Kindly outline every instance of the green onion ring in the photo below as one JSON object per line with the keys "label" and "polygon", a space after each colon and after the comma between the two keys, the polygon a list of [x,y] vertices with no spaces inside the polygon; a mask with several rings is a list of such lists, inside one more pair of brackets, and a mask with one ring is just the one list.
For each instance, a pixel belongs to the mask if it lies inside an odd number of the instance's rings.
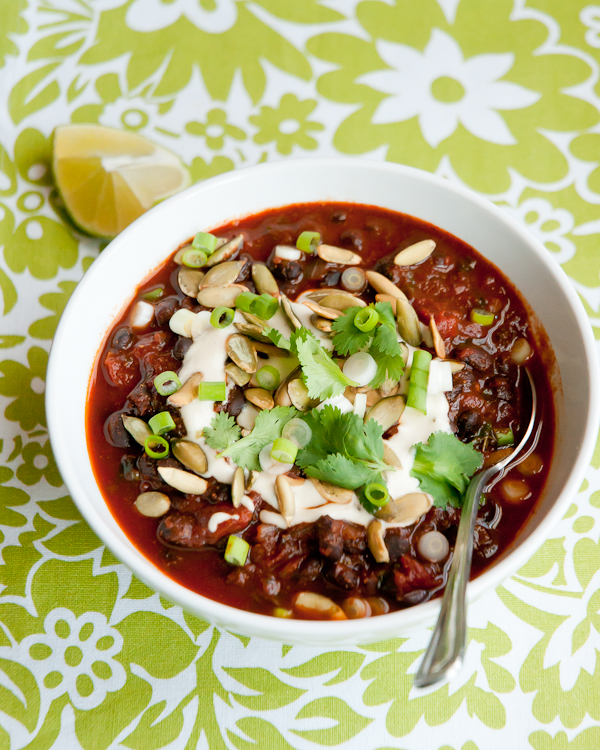
{"label": "green onion ring", "polygon": [[492,325],[495,319],[495,314],[479,308],[475,308],[470,311],[470,318],[472,322],[486,327]]}
{"label": "green onion ring", "polygon": [[201,401],[226,401],[226,382],[209,382],[201,381],[198,387],[198,399]]}
{"label": "green onion ring", "polygon": [[[167,457],[169,453],[169,443],[163,438],[157,435],[151,435],[144,441],[144,449],[147,455],[155,459],[162,459]],[[156,447],[162,448],[162,451],[155,450]]]}
{"label": "green onion ring", "polygon": [[258,295],[248,291],[242,293],[236,298],[235,303],[236,308],[248,313],[252,312],[251,307],[255,300],[259,299]]}
{"label": "green onion ring", "polygon": [[361,308],[354,318],[354,326],[363,332],[367,332],[373,330],[379,321],[379,315],[376,309],[369,307]]}
{"label": "green onion ring", "polygon": [[228,539],[224,557],[225,561],[232,565],[240,566],[244,566],[247,560],[250,549],[250,545],[243,539],[234,535],[230,535]]}
{"label": "green onion ring", "polygon": [[192,248],[203,250],[206,255],[211,255],[216,250],[218,239],[217,237],[209,233],[202,232],[198,232],[195,236],[192,242]]}
{"label": "green onion ring", "polygon": [[312,435],[312,430],[304,420],[295,417],[286,424],[282,432],[282,437],[288,439],[300,448],[306,447],[310,442]]}
{"label": "green onion ring", "polygon": [[267,294],[263,294],[255,298],[250,304],[250,308],[249,312],[264,320],[268,320],[275,315],[279,307],[279,303],[277,299]]}
{"label": "green onion ring", "polygon": [[167,396],[171,395],[177,391],[183,386],[175,371],[164,371],[155,377],[154,382],[154,386],[159,394],[163,396]]}
{"label": "green onion ring", "polygon": [[142,294],[141,293],[141,298],[148,301],[159,299],[162,297],[164,291],[162,287],[158,287],[151,290]]}
{"label": "green onion ring", "polygon": [[274,390],[279,386],[281,379],[279,371],[273,365],[266,365],[260,368],[256,374],[256,378],[260,386],[268,390]]}
{"label": "green onion ring", "polygon": [[296,247],[300,250],[307,253],[314,253],[321,242],[321,235],[317,232],[307,231],[303,231],[296,240]]}
{"label": "green onion ring", "polygon": [[496,436],[497,442],[497,447],[503,447],[513,445],[515,441],[513,432],[511,428],[503,430],[494,430]]}
{"label": "green onion ring", "polygon": [[389,498],[389,493],[385,485],[374,482],[365,486],[364,493],[368,501],[374,505],[380,507],[386,504]]}
{"label": "green onion ring", "polygon": [[184,253],[182,257],[182,263],[187,266],[193,268],[199,268],[204,266],[207,261],[207,254],[201,249],[192,248]]}
{"label": "green onion ring", "polygon": [[298,452],[298,448],[296,444],[284,438],[279,438],[274,441],[270,454],[273,459],[282,463],[292,464],[294,462]]}
{"label": "green onion ring", "polygon": [[235,313],[233,309],[221,306],[214,309],[211,314],[210,321],[211,325],[216,328],[222,329],[228,326],[233,322]]}
{"label": "green onion ring", "polygon": [[155,415],[148,420],[148,425],[155,436],[160,436],[176,428],[176,425],[171,414],[166,410]]}

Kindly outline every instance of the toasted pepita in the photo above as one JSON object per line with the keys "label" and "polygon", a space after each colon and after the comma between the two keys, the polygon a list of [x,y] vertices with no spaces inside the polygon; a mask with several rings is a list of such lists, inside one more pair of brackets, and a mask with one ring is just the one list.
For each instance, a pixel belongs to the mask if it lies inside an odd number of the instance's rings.
{"label": "toasted pepita", "polygon": [[278,298],[279,296],[279,287],[273,275],[267,266],[261,263],[253,262],[251,269],[252,279],[257,289],[260,294],[266,294]]}
{"label": "toasted pepita", "polygon": [[334,320],[343,315],[343,313],[337,310],[330,308],[325,307],[318,303],[314,302],[310,300],[306,300],[302,303],[319,316],[330,320]]}
{"label": "toasted pepita", "polygon": [[239,508],[245,492],[245,479],[243,467],[237,467],[234,473],[231,489],[231,496],[233,505],[235,508]]}
{"label": "toasted pepita", "polygon": [[405,401],[403,396],[398,395],[380,399],[367,413],[364,418],[365,423],[372,418],[380,424],[384,432],[394,425],[398,422],[405,408]]}
{"label": "toasted pepita", "polygon": [[237,284],[230,284],[222,286],[211,286],[201,289],[197,296],[198,303],[207,308],[214,308],[222,306],[232,308],[235,306],[235,301],[242,292],[248,291],[245,286]]}
{"label": "toasted pepita", "polygon": [[384,537],[384,529],[382,523],[377,520],[373,520],[367,528],[367,540],[369,548],[376,562],[381,563],[387,563],[390,561],[389,552],[385,544]]}
{"label": "toasted pepita", "polygon": [[294,517],[295,511],[295,499],[290,485],[284,475],[278,475],[275,481],[275,488],[279,509],[281,514],[289,527]]}
{"label": "toasted pepita", "polygon": [[236,385],[240,386],[244,386],[249,382],[251,375],[243,370],[234,363],[230,362],[224,368],[227,375]]}
{"label": "toasted pepita", "polygon": [[337,291],[323,297],[319,302],[323,307],[335,309],[334,310],[343,311],[352,306],[367,307],[366,302],[359,298],[347,293]]}
{"label": "toasted pepita", "polygon": [[383,459],[385,463],[391,466],[394,466],[401,469],[402,467],[400,460],[388,443],[384,440],[384,450]]}
{"label": "toasted pepita", "polygon": [[186,244],[177,251],[173,259],[175,263],[180,264],[182,263],[182,260],[184,253],[193,248],[191,244]]}
{"label": "toasted pepita", "polygon": [[430,329],[432,336],[434,347],[436,354],[440,359],[445,359],[446,354],[444,342],[438,330],[437,325],[433,316],[430,319]]}
{"label": "toasted pepita", "polygon": [[257,354],[252,342],[246,337],[240,334],[233,334],[226,340],[226,350],[227,354],[233,361],[239,367],[247,373],[252,373],[256,371],[258,364],[258,359]]}
{"label": "toasted pepita", "polygon": [[203,375],[200,371],[191,375],[186,381],[180,389],[167,398],[167,403],[173,406],[180,407],[190,403],[198,396],[198,386],[203,379]]}
{"label": "toasted pepita", "polygon": [[238,235],[219,249],[209,256],[208,260],[206,265],[210,268],[220,263],[234,258],[240,251],[243,245],[244,239],[243,235]]}
{"label": "toasted pepita", "polygon": [[395,256],[394,263],[398,266],[408,266],[417,264],[428,258],[434,251],[436,244],[434,240],[428,239],[413,244],[403,249]]}
{"label": "toasted pepita", "polygon": [[389,523],[394,523],[403,526],[407,526],[411,525],[428,512],[432,505],[431,497],[428,494],[421,492],[407,494],[399,498],[391,500],[384,506],[376,511],[375,515],[379,518]]}
{"label": "toasted pepita", "polygon": [[219,264],[209,269],[206,273],[200,285],[200,289],[212,286],[223,286],[235,283],[245,263],[244,261],[227,261]]}
{"label": "toasted pepita", "polygon": [[308,394],[307,387],[301,378],[297,378],[290,381],[287,386],[287,391],[292,404],[295,408],[302,412],[306,412],[318,405],[318,400],[312,399]]}
{"label": "toasted pepita", "polygon": [[189,472],[174,468],[158,466],[158,472],[165,483],[186,494],[201,495],[206,491],[208,484],[205,479]]}
{"label": "toasted pepita", "polygon": [[362,260],[360,256],[348,250],[334,246],[322,244],[317,247],[317,253],[319,257],[327,262],[343,265],[359,265]]}
{"label": "toasted pepita", "polygon": [[352,501],[354,494],[352,490],[342,488],[330,483],[311,478],[310,480],[319,493],[326,501],[338,504],[346,504]]}
{"label": "toasted pepita", "polygon": [[138,418],[127,415],[122,415],[122,419],[123,425],[127,431],[134,439],[137,443],[143,446],[147,438],[153,434],[152,431],[146,422]]}
{"label": "toasted pepita", "polygon": [[366,271],[367,278],[371,286],[380,294],[386,294],[396,298],[402,298],[406,299],[406,296],[391,280],[379,273],[371,270]]}
{"label": "toasted pepita", "polygon": [[284,312],[289,322],[293,329],[298,329],[302,327],[301,323],[293,311],[291,303],[289,299],[285,294],[281,293],[280,296],[281,304]]}
{"label": "toasted pepita", "polygon": [[311,592],[300,592],[296,597],[294,601],[294,608],[302,614],[335,620],[345,620],[347,617],[343,610],[329,598],[322,595]]}
{"label": "toasted pepita", "polygon": [[182,266],[178,273],[178,284],[182,292],[189,297],[196,298],[205,273],[198,269],[190,268],[186,266]]}
{"label": "toasted pepita", "polygon": [[319,330],[325,333],[333,333],[332,323],[331,319],[324,318],[314,314],[310,318],[311,325],[312,325]]}
{"label": "toasted pepita", "polygon": [[208,463],[206,455],[200,446],[188,440],[182,439],[178,439],[171,442],[171,448],[174,456],[178,460],[187,468],[198,474],[205,474],[208,470]]}
{"label": "toasted pepita", "polygon": [[465,363],[459,361],[451,360],[445,360],[450,363],[450,367],[452,374],[453,374],[457,373],[461,371],[465,368]]}
{"label": "toasted pepita", "polygon": [[264,388],[249,388],[244,391],[244,397],[258,408],[262,410],[271,410],[274,406],[274,400],[272,394]]}
{"label": "toasted pepita", "polygon": [[252,339],[255,343],[257,342],[270,343],[270,339],[264,334],[264,329],[253,324],[247,323],[234,323],[235,328],[241,333]]}
{"label": "toasted pepita", "polygon": [[404,340],[412,346],[418,347],[422,340],[422,332],[420,323],[417,315],[409,301],[398,297],[396,305],[396,318],[399,332]]}
{"label": "toasted pepita", "polygon": [[163,493],[151,491],[139,494],[134,504],[139,512],[146,517],[155,518],[161,517],[167,513],[171,506],[171,501],[169,497]]}

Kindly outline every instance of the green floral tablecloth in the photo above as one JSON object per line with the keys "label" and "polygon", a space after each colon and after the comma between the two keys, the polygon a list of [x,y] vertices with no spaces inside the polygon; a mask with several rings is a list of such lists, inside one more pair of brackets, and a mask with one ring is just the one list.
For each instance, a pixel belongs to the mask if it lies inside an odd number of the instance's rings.
{"label": "green floral tablecloth", "polygon": [[323,650],[251,640],[220,631],[160,599],[105,550],[80,517],[61,482],[49,445],[44,412],[44,379],[51,338],[70,293],[103,246],[71,228],[53,191],[47,167],[50,134],[57,123],[94,122],[139,132],[180,153],[196,180],[269,159],[350,153],[417,166],[480,191],[529,228],[568,273],[600,337],[600,83],[600,7],[585,0],[9,0],[0,0],[0,401],[3,417],[0,435],[0,748],[169,749],[305,750],[322,746],[375,749],[476,750],[504,749],[583,750],[600,748],[600,450],[567,514],[541,549],[517,575],[471,608],[467,665],[450,685],[420,693],[411,688],[412,676],[427,640],[426,632],[368,647]]}

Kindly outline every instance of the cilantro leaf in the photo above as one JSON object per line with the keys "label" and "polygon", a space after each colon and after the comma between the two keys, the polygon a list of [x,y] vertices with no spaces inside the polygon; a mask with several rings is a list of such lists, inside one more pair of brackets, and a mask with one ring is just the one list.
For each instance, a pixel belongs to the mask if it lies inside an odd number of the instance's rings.
{"label": "cilantro leaf", "polygon": [[274,344],[280,348],[285,349],[289,351],[291,347],[290,341],[283,336],[280,331],[272,327],[265,330],[264,333]]}
{"label": "cilantro leaf", "polygon": [[354,323],[356,315],[363,308],[357,306],[347,308],[342,316],[339,317],[332,322],[332,329],[336,332],[333,338],[334,349],[343,356],[355,354],[369,344],[373,335],[373,331],[364,332],[359,330]]}
{"label": "cilantro leaf", "polygon": [[462,498],[467,488],[470,478],[483,465],[483,457],[472,445],[463,443],[451,433],[437,432],[431,435],[427,443],[419,443],[416,447],[416,453],[411,475],[418,479],[423,490],[430,493],[434,497],[435,505],[439,507],[445,508],[448,502],[457,507],[462,504]]}
{"label": "cilantro leaf", "polygon": [[296,408],[279,406],[269,410],[264,410],[259,413],[256,419],[255,425],[250,435],[239,440],[222,451],[218,456],[229,456],[237,465],[250,470],[260,471],[261,469],[258,458],[260,451],[267,445],[280,437],[283,428],[297,413]]}
{"label": "cilantro leaf", "polygon": [[340,368],[331,358],[327,352],[318,342],[311,332],[302,327],[291,334],[291,346],[298,358],[301,366],[304,379],[310,397],[323,400],[341,394],[347,386],[353,386],[358,385],[345,375]]}
{"label": "cilantro leaf", "polygon": [[241,432],[240,428],[232,417],[223,410],[215,415],[212,420],[210,426],[204,428],[202,434],[207,445],[218,451],[222,451],[228,448],[240,438]]}
{"label": "cilantro leaf", "polygon": [[[378,368],[375,377],[369,385],[373,388],[378,388],[387,379],[398,381],[402,376],[404,369],[404,361],[399,343],[397,339],[396,329],[384,324],[379,326],[369,351],[377,363]],[[377,303],[380,304],[390,304],[388,303]]]}
{"label": "cilantro leaf", "polygon": [[365,424],[358,416],[352,413],[342,413],[339,408],[328,405],[320,410],[314,409],[301,417],[312,430],[310,444],[298,452],[296,463],[303,468],[308,476],[332,483],[344,488],[355,490],[372,481],[383,471],[391,470],[389,466],[383,462],[384,447],[382,438],[383,430],[377,422],[370,420]]}
{"label": "cilantro leaf", "polygon": [[392,308],[391,303],[389,302],[378,302],[371,306],[373,306],[379,314],[381,322],[389,326],[395,330],[396,328],[396,322]]}

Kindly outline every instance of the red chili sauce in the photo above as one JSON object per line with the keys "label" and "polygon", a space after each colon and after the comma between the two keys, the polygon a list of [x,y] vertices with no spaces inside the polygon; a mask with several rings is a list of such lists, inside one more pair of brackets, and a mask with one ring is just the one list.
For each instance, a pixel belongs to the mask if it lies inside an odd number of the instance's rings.
{"label": "red chili sauce", "polygon": [[[318,592],[342,606],[354,596],[368,600],[373,615],[423,602],[442,591],[452,555],[437,564],[420,558],[416,543],[425,531],[440,530],[454,547],[460,510],[433,508],[413,526],[387,532],[385,539],[391,563],[376,564],[365,542],[365,528],[326,517],[284,531],[260,522],[261,497],[250,492],[257,509],[238,508],[239,521],[221,523],[211,535],[206,522],[214,511],[232,512],[229,487],[212,480],[204,496],[185,496],[164,484],[156,470],[156,463],[182,467],[172,458],[156,462],[122,428],[121,413],[145,418],[168,407],[153,385],[155,375],[165,370],[178,370],[190,341],[172,333],[167,322],[181,306],[197,311],[203,308],[180,291],[177,281],[178,266],[172,258],[142,283],[109,334],[98,357],[90,388],[87,415],[89,453],[97,482],[115,518],[133,544],[162,571],[182,585],[219,602],[250,611],[272,615],[277,608],[292,609],[294,596],[300,591]],[[524,371],[510,359],[514,341],[525,337],[534,351],[527,362],[538,392],[538,421],[527,458],[512,469],[490,490],[478,514],[472,576],[477,577],[510,547],[536,505],[546,481],[554,444],[553,396],[546,363],[551,359],[549,347],[541,350],[533,338],[528,314],[516,290],[499,270],[468,245],[440,229],[412,217],[375,207],[347,204],[323,203],[289,206],[231,222],[213,232],[228,239],[242,233],[245,239],[240,259],[248,260],[237,281],[255,292],[249,272],[252,260],[266,262],[285,293],[293,300],[305,288],[340,287],[341,267],[312,256],[306,262],[274,261],[273,250],[277,244],[292,245],[303,230],[320,232],[323,243],[350,249],[363,257],[362,268],[376,270],[394,281],[408,297],[425,325],[434,316],[449,358],[466,364],[454,377],[454,390],[448,394],[450,421],[458,437],[482,450],[489,465],[502,454],[490,436],[492,428],[512,428],[517,438],[529,419],[529,396]],[[195,518],[195,549],[185,549],[176,542],[165,544],[164,519],[143,517],[133,505],[139,492],[158,490],[171,496],[171,526],[176,529],[181,518]],[[161,287],[164,295],[154,302],[155,319],[141,332],[127,326],[132,307],[144,293]],[[393,261],[398,250],[429,237],[437,242],[432,257],[417,265],[398,268]],[[252,547],[245,567],[232,567],[223,558],[225,543],[231,533],[242,535]],[[489,328],[470,321],[470,311],[477,307],[495,313],[495,322]],[[180,415],[174,414],[178,436],[186,435]],[[374,302],[374,291],[369,285],[361,296],[367,302]]]}

